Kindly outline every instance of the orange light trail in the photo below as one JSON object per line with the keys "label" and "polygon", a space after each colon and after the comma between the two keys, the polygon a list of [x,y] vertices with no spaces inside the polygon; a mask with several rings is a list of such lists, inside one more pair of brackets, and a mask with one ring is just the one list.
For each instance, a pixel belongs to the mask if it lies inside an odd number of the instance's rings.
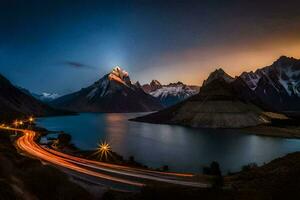
{"label": "orange light trail", "polygon": [[[210,185],[206,183],[201,183],[193,179],[194,175],[193,174],[179,173],[165,172],[161,172],[119,165],[90,160],[73,156],[44,147],[42,147],[35,142],[36,133],[31,130],[2,127],[0,128],[15,131],[19,131],[23,133],[23,136],[19,137],[16,142],[18,148],[19,148],[28,154],[32,156],[57,166],[71,170],[79,173],[80,174],[98,178],[101,180],[109,181],[110,182],[110,187],[113,187],[117,184],[139,188],[144,186],[150,181],[162,182],[180,185],[195,187],[207,187]],[[113,182],[113,186],[111,184]]]}

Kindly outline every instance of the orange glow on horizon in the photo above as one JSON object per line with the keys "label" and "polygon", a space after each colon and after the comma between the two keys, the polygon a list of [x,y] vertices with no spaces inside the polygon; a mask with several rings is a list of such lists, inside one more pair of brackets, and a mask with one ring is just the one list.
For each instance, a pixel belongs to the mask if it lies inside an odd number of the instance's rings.
{"label": "orange glow on horizon", "polygon": [[300,58],[300,39],[289,39],[285,40],[281,39],[269,39],[269,40],[253,43],[247,42],[248,45],[242,44],[229,44],[222,47],[217,46],[188,49],[182,52],[169,53],[162,56],[157,63],[157,68],[161,71],[158,73],[151,69],[147,70],[142,80],[152,81],[149,79],[156,79],[160,81],[164,84],[167,84],[173,82],[181,81],[187,84],[191,84],[201,86],[203,82],[209,75],[213,71],[218,68],[223,68],[225,72],[234,77],[239,75],[243,72],[255,71],[257,69],[270,65],[281,56],[284,55],[289,57]]}

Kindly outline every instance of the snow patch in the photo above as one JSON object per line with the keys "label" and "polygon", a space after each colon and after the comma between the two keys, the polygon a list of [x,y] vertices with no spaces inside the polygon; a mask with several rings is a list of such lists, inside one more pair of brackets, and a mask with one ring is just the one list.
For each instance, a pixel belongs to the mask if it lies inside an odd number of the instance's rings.
{"label": "snow patch", "polygon": [[150,93],[153,97],[160,98],[160,99],[165,98],[168,96],[170,96],[179,97],[184,99],[192,95],[195,95],[198,91],[190,88],[187,86],[182,85],[178,86],[163,86],[163,87],[156,90]]}

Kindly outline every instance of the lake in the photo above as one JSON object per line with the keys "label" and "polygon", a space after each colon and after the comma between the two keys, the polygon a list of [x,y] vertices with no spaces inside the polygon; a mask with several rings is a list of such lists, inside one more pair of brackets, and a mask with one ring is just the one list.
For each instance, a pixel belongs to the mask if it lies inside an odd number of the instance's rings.
{"label": "lake", "polygon": [[37,119],[37,124],[50,130],[57,131],[64,131],[72,135],[72,140],[75,145],[82,149],[94,149],[100,141],[108,141],[111,145],[113,150],[127,159],[130,156],[134,156],[136,160],[148,166],[156,168],[164,165],[168,165],[171,171],[186,172],[202,172],[203,166],[207,166],[213,161],[219,162],[222,169],[223,173],[232,172],[240,170],[243,165],[254,162],[260,165],[273,159],[284,155],[291,152],[300,151],[300,140],[258,136],[245,133],[240,130],[228,129],[197,129],[178,126],[152,124],[128,121],[128,119],[144,114],[125,114],[113,113],[109,114],[97,113],[81,113],[83,114],[72,116],[65,116],[42,118]]}

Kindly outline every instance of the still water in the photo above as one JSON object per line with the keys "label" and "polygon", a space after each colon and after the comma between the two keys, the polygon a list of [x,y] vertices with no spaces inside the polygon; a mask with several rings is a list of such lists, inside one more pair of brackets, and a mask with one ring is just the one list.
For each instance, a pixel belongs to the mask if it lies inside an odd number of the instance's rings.
{"label": "still water", "polygon": [[72,140],[75,145],[82,149],[91,149],[96,148],[99,141],[107,140],[111,145],[113,150],[124,157],[134,156],[136,160],[148,166],[157,168],[167,164],[172,171],[198,172],[202,172],[202,168],[213,161],[218,161],[224,173],[238,171],[243,165],[254,162],[260,165],[273,159],[284,155],[290,152],[300,151],[300,140],[258,136],[247,134],[238,130],[195,129],[178,126],[152,124],[128,121],[128,119],[143,114],[103,114],[83,113],[76,116],[68,116],[41,118],[37,120],[38,125],[54,131],[64,131],[72,135]]}

